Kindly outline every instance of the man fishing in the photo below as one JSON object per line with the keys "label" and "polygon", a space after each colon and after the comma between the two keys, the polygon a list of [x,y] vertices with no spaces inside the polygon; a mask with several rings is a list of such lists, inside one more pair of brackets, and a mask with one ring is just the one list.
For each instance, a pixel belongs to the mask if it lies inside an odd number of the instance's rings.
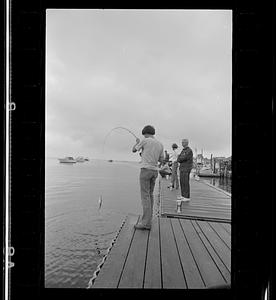
{"label": "man fishing", "polygon": [[141,199],[143,211],[143,214],[140,222],[134,226],[137,229],[141,229],[150,230],[152,221],[154,199],[153,197],[153,193],[156,179],[158,175],[158,162],[163,162],[164,160],[163,145],[154,137],[155,133],[155,129],[152,125],[148,125],[143,128],[142,133],[144,137],[140,142],[140,138],[136,138],[136,144],[132,147],[132,152],[136,152],[142,150],[141,154],[141,158],[140,183]]}

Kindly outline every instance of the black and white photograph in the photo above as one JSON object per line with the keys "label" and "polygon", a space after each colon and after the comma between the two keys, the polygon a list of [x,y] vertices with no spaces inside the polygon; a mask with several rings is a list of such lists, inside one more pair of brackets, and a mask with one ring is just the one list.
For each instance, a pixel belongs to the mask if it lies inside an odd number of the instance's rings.
{"label": "black and white photograph", "polygon": [[46,9],[45,72],[45,253],[44,262],[45,288],[80,289],[136,288],[141,289],[186,289],[231,288],[232,126],[232,67],[233,11],[218,9],[159,9]]}

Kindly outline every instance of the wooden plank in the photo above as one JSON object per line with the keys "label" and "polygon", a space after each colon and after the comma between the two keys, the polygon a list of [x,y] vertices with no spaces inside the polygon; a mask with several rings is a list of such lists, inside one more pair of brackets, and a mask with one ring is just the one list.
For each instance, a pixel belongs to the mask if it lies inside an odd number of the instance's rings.
{"label": "wooden plank", "polygon": [[[204,208],[205,210],[210,209],[223,209],[231,212],[231,207],[228,205],[221,204],[208,202],[207,201],[201,202],[193,201],[189,201],[191,202],[183,202],[183,207],[187,209],[192,208],[196,209],[199,208]],[[163,199],[164,207],[169,207],[172,209],[176,210],[177,202],[178,201],[172,201],[168,199]]]}
{"label": "wooden plank", "polygon": [[167,215],[175,215],[176,217],[191,216],[198,217],[196,216],[203,217],[217,219],[225,219],[229,221],[232,221],[229,219],[230,217],[228,213],[224,213],[220,212],[219,217],[217,213],[213,211],[193,210],[188,210],[188,211],[184,209],[183,208],[181,213],[173,212],[170,210],[165,210],[164,208],[162,215],[166,214]]}
{"label": "wooden plank", "polygon": [[196,186],[192,186],[193,190],[191,190],[191,194],[196,196],[197,194],[198,196],[202,195],[207,194],[205,195],[210,195],[210,197],[212,197],[222,199],[226,199],[230,200],[231,198],[232,197],[221,193],[216,190],[211,190],[207,188],[206,187],[202,189],[198,189]]}
{"label": "wooden plank", "polygon": [[152,224],[152,228],[149,234],[148,249],[146,261],[146,266],[144,280],[144,288],[162,288],[161,267],[160,249],[159,228],[159,218],[154,218]]}
{"label": "wooden plank", "polygon": [[221,200],[226,202],[227,200],[227,203],[230,199],[231,201],[231,197],[218,195],[215,193],[209,193],[203,190],[204,191],[197,192],[195,191],[191,192],[191,198],[208,198],[212,200]]}
{"label": "wooden plank", "polygon": [[191,218],[198,219],[202,219],[211,220],[224,222],[231,222],[231,221],[228,214],[220,214],[219,218],[218,215],[212,212],[205,213],[201,212],[196,212],[196,211],[184,213],[175,213],[171,212],[167,211],[169,212],[164,212],[163,211],[162,216],[169,216],[183,218],[188,218],[193,219]]}
{"label": "wooden plank", "polygon": [[230,215],[228,212],[220,211],[218,216],[218,212],[217,211],[213,211],[211,210],[206,212],[202,210],[193,210],[191,209],[187,210],[183,209],[179,214],[177,211],[173,211],[170,209],[168,209],[164,208],[163,211],[162,215],[166,215],[164,214],[170,215],[174,215],[175,217],[190,216],[194,216],[205,217],[206,215],[206,218],[211,217],[219,220],[220,219],[225,219],[229,221],[227,222],[231,222]]}
{"label": "wooden plank", "polygon": [[161,253],[162,278],[163,280],[163,288],[186,288],[185,278],[183,273],[180,260],[176,246],[174,237],[171,225],[171,220],[164,218],[160,218]]}
{"label": "wooden plank", "polygon": [[226,223],[222,224],[222,225],[227,232],[231,235],[231,225]]}
{"label": "wooden plank", "polygon": [[210,217],[202,216],[195,216],[181,215],[177,216],[174,214],[163,214],[162,217],[171,218],[185,219],[190,220],[198,220],[212,222],[222,223],[229,222],[229,220],[225,219],[219,219]]}
{"label": "wooden plank", "polygon": [[190,219],[193,217],[196,219],[202,219],[204,216],[206,220],[217,220],[221,222],[231,222],[231,197],[224,194],[219,190],[213,188],[203,183],[195,181],[191,181],[191,201],[187,203],[184,202],[182,205],[182,211],[179,215],[176,210],[176,200],[178,191],[175,190],[171,191],[166,188],[167,180],[161,180],[161,216],[173,216],[186,217]]}
{"label": "wooden plank", "polygon": [[[209,201],[209,200],[205,198],[203,199],[192,199],[188,202],[182,202],[188,207],[198,206],[207,207],[214,207],[223,208],[229,210],[231,210],[231,208],[230,204],[217,201]],[[163,197],[162,199],[164,204],[167,205],[171,206],[176,208],[177,200],[175,199],[165,198]]]}
{"label": "wooden plank", "polygon": [[211,212],[216,214],[219,219],[219,213],[223,213],[228,215],[231,216],[231,211],[226,209],[220,208],[222,209],[213,209],[209,207],[199,207],[187,206],[190,204],[187,204],[183,203],[181,207],[181,212],[179,213],[177,213],[176,207],[166,204],[163,207],[163,212],[167,211],[179,214],[186,214],[192,212],[205,214],[211,213]]}
{"label": "wooden plank", "polygon": [[[216,192],[212,193],[202,190],[204,191],[191,191],[191,199],[204,198],[204,199],[207,198],[211,200],[217,201],[218,200],[224,202],[229,202],[231,201],[231,197],[223,196],[217,194]],[[165,191],[163,194],[163,196],[174,199],[176,199],[178,195],[180,192],[178,193],[174,191]]]}
{"label": "wooden plank", "polygon": [[205,286],[196,263],[189,247],[181,226],[178,219],[172,219],[171,221],[176,241],[182,265],[184,271],[185,279],[186,277],[187,288],[192,289],[200,288],[204,288]]}
{"label": "wooden plank", "polygon": [[[203,206],[199,205],[194,205],[193,203],[183,202],[181,206],[181,212],[192,211],[200,211],[204,212],[213,211],[218,213],[223,212],[231,213],[231,210],[228,209],[224,207],[214,207],[206,205]],[[166,209],[172,211],[177,211],[176,206],[176,204],[168,202],[165,202],[163,206],[164,211]]]}
{"label": "wooden plank", "polygon": [[208,201],[207,199],[199,200],[193,200],[194,199],[190,200],[191,201],[185,204],[189,204],[191,207],[195,206],[193,207],[201,206],[206,208],[210,207],[210,208],[214,207],[215,208],[220,208],[228,210],[232,211],[231,210],[231,206],[229,204],[220,202]]}
{"label": "wooden plank", "polygon": [[[192,199],[188,202],[182,202],[188,207],[198,207],[223,208],[228,210],[230,209],[231,211],[231,207],[230,204],[216,201],[210,201],[206,198],[205,198],[201,200],[197,199]],[[176,199],[164,198],[162,199],[165,201],[163,201],[165,205],[171,206],[176,208],[177,201]]]}
{"label": "wooden plank", "polygon": [[[186,203],[186,205],[183,203],[181,210],[183,212],[195,211],[202,212],[206,212],[210,211],[215,212],[218,214],[221,212],[222,213],[226,213],[231,214],[231,211],[227,209],[223,208],[216,208],[205,206],[206,207],[194,206],[188,206]],[[166,204],[163,206],[163,210],[177,211],[175,206],[173,205],[174,206]]]}
{"label": "wooden plank", "polygon": [[226,191],[218,187],[206,182],[201,182],[203,183],[210,186],[211,187],[225,194],[226,195],[231,197],[232,195],[232,193]]}
{"label": "wooden plank", "polygon": [[143,286],[144,275],[145,265],[145,261],[147,253],[147,247],[149,232],[148,230],[142,230],[136,229],[134,235],[126,261],[119,284],[118,288],[142,288]]}
{"label": "wooden plank", "polygon": [[196,261],[202,277],[204,282],[207,287],[215,285],[221,285],[226,283],[224,279],[207,250],[201,239],[199,237],[190,220],[180,219],[180,223],[185,235],[190,248]]}
{"label": "wooden plank", "polygon": [[192,211],[188,212],[182,213],[176,213],[164,212],[162,215],[172,216],[180,218],[184,218],[188,217],[196,219],[204,219],[204,217],[207,221],[207,219],[220,220],[225,220],[225,222],[230,222],[229,217],[228,219],[228,214],[220,214],[220,217],[218,218],[217,214],[211,212],[205,213],[203,213]]}
{"label": "wooden plank", "polygon": [[231,199],[226,199],[218,197],[211,197],[211,196],[206,194],[206,195],[203,196],[202,194],[200,195],[191,195],[191,202],[197,203],[207,203],[219,205],[225,205],[231,207],[230,200]]}
{"label": "wooden plank", "polygon": [[222,224],[218,224],[214,222],[210,222],[209,224],[211,227],[217,234],[228,248],[231,249],[231,236],[225,229],[222,225],[224,225],[224,223]]}
{"label": "wooden plank", "polygon": [[162,216],[164,215],[176,217],[181,218],[200,219],[204,219],[204,217],[207,221],[207,219],[220,220],[225,220],[225,222],[230,222],[230,221],[227,214],[220,214],[220,218],[217,217],[217,214],[210,212],[206,213],[192,212],[187,212],[185,213],[172,213],[164,213]]}
{"label": "wooden plank", "polygon": [[192,221],[192,224],[195,226],[196,230],[200,231],[204,234],[199,234],[209,252],[212,256],[214,260],[219,268],[222,274],[226,280],[226,282],[230,282],[231,262],[231,252],[230,250],[213,230],[207,222],[201,221]]}
{"label": "wooden plank", "polygon": [[136,224],[138,220],[138,216],[129,216],[121,230],[121,231],[116,241],[107,257],[107,258],[96,279],[92,287],[93,288],[115,288],[118,286],[121,273],[123,269],[124,263],[127,256],[128,252],[134,232],[134,228],[132,227]]}
{"label": "wooden plank", "polygon": [[219,197],[221,199],[231,199],[231,196],[229,196],[225,194],[220,191],[207,187],[209,186],[204,186],[204,188],[200,189],[195,185],[191,185],[193,186],[190,186],[191,191],[191,195],[202,194],[207,194],[213,197]]}

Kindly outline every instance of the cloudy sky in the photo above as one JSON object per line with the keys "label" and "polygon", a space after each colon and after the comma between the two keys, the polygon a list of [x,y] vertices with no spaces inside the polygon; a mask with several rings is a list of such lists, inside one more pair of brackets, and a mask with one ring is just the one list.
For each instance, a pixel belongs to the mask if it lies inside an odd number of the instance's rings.
{"label": "cloudy sky", "polygon": [[156,138],[162,142],[165,149],[171,149],[171,144],[175,142],[181,146],[181,138],[188,138],[192,149],[201,152],[202,148],[205,156],[231,156],[232,111],[232,12],[213,10],[101,10],[47,10],[46,32],[46,156],[57,157],[81,155],[96,158],[127,160],[139,160],[138,155],[131,153],[131,148],[136,139],[125,130],[115,130],[105,138],[112,128],[119,126],[126,127],[140,137],[142,128],[150,123],[156,130]]}

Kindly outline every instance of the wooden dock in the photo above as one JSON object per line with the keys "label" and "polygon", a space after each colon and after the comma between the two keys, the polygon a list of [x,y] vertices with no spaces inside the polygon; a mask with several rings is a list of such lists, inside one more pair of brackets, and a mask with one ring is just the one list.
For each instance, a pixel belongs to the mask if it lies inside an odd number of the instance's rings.
{"label": "wooden dock", "polygon": [[130,215],[121,230],[116,241],[106,259],[92,287],[93,288],[104,288],[173,289],[198,289],[211,288],[215,286],[219,286],[230,285],[231,277],[231,225],[228,223],[221,223],[180,218],[172,218],[154,217],[151,231],[134,229],[134,225],[139,221],[139,216]]}
{"label": "wooden dock", "polygon": [[159,191],[159,196],[157,200],[158,212],[154,218],[151,231],[134,229],[140,217],[135,215],[129,215],[91,288],[120,288],[157,289],[199,289],[231,286],[231,194],[205,183],[191,179],[191,202],[183,203],[181,212],[177,213],[176,202],[178,191],[170,191],[167,187],[170,181],[160,178],[158,183]]}
{"label": "wooden dock", "polygon": [[231,194],[213,186],[205,183],[200,180],[198,181],[192,178],[190,181],[190,190],[191,198],[190,202],[182,202],[181,213],[177,213],[176,201],[177,197],[180,193],[180,190],[173,190],[171,191],[167,188],[170,182],[163,177],[160,181],[160,188],[161,216],[182,218],[209,221],[231,223]]}

